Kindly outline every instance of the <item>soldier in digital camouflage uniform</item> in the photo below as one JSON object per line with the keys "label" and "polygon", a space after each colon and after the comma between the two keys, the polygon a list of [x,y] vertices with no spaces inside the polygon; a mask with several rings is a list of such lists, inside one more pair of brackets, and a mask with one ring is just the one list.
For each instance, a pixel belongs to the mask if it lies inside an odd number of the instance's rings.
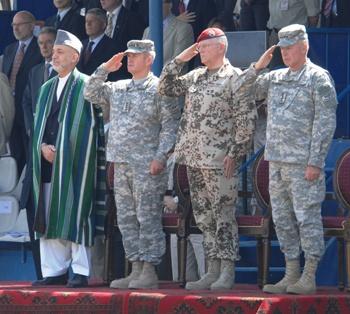
{"label": "soldier in digital camouflage uniform", "polygon": [[[267,139],[265,150],[265,159],[269,161],[269,188],[273,218],[278,239],[286,260],[286,273],[283,279],[274,285],[265,285],[264,291],[271,293],[283,293],[308,294],[316,292],[315,275],[318,263],[324,252],[323,228],[321,214],[321,204],[325,196],[325,181],[324,170],[325,160],[334,132],[336,124],[336,112],[337,100],[333,81],[328,71],[312,63],[306,56],[309,48],[307,35],[304,25],[292,24],[280,30],[278,34],[283,60],[287,68],[274,71],[259,76],[257,80],[257,94],[260,99],[267,97],[268,108]],[[300,256],[302,250],[305,256],[305,264],[302,276],[300,276]],[[269,50],[272,54],[274,46]]]}
{"label": "soldier in digital camouflage uniform", "polygon": [[[250,147],[256,113],[253,102],[247,97],[249,90],[243,86],[240,76],[241,72],[238,68],[234,68],[225,57],[227,46],[227,40],[225,35],[220,29],[210,28],[203,31],[198,38],[196,43],[184,51],[164,67],[160,80],[159,93],[168,96],[185,96],[186,101],[183,115],[180,124],[175,151],[176,162],[187,165],[193,210],[196,222],[203,234],[204,238],[203,242],[205,255],[208,265],[208,272],[198,281],[186,283],[186,289],[230,289],[234,282],[234,262],[239,259],[237,225],[234,214],[234,206],[237,195],[237,177],[234,173],[241,158]],[[181,71],[184,65],[199,53],[204,66],[194,70],[185,75],[181,76]]]}
{"label": "soldier in digital camouflage uniform", "polygon": [[[128,42],[128,48],[125,53],[118,53],[107,62],[101,65],[91,77],[86,86],[84,94],[87,99],[110,109],[110,126],[107,149],[107,160],[115,164],[114,181],[118,226],[122,234],[126,256],[132,264],[132,272],[128,277],[112,281],[110,287],[115,288],[136,288],[145,289],[158,287],[158,280],[154,266],[160,263],[165,250],[165,241],[161,220],[163,195],[167,187],[167,174],[165,170],[167,154],[174,146],[180,112],[176,102],[171,98],[160,96],[157,92],[158,78],[150,71],[155,55],[153,42],[149,40],[133,40]],[[109,73],[117,70],[121,67],[124,54],[128,57],[128,71],[133,75],[132,79],[122,80],[115,82],[105,82]]]}

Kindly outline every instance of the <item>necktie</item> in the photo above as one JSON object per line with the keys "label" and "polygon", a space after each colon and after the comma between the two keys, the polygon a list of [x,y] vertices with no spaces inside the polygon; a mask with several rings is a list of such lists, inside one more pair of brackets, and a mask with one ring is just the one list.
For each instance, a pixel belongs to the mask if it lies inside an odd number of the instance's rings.
{"label": "necktie", "polygon": [[112,13],[108,14],[108,19],[107,26],[105,32],[105,34],[111,38],[112,38],[113,30],[113,19],[114,15],[115,14]]}
{"label": "necktie", "polygon": [[323,10],[323,15],[327,18],[329,17],[332,9],[333,1],[335,0],[325,0],[325,4]]}
{"label": "necktie", "polygon": [[84,64],[88,64],[87,63],[89,60],[92,52],[92,48],[94,44],[93,40],[92,42],[91,40],[88,44],[86,51],[85,49],[84,60]]}
{"label": "necktie", "polygon": [[49,63],[45,63],[44,78],[44,82],[46,82],[48,80],[50,73],[51,64]]}
{"label": "necktie", "polygon": [[13,91],[15,90],[16,82],[16,77],[24,57],[25,49],[25,44],[21,42],[20,46],[19,50],[18,50],[13,62],[10,77],[10,85]]}
{"label": "necktie", "polygon": [[58,29],[60,24],[61,19],[60,14],[57,14],[55,22],[55,25],[54,25],[56,29]]}
{"label": "necktie", "polygon": [[179,3],[178,7],[179,13],[180,14],[184,13],[186,10],[185,4],[184,4],[183,0],[180,0]]}

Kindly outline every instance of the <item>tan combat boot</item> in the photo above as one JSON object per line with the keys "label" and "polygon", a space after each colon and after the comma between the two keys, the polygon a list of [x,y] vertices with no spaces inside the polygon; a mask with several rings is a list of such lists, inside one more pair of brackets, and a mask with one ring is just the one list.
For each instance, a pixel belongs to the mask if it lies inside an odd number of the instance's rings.
{"label": "tan combat boot", "polygon": [[296,283],[288,286],[287,289],[287,293],[296,294],[312,294],[316,292],[316,287],[315,274],[317,269],[318,263],[319,262],[313,259],[308,259],[305,263],[304,269],[301,277]]}
{"label": "tan combat boot", "polygon": [[235,266],[234,261],[228,260],[221,260],[221,264],[220,275],[217,281],[214,282],[210,287],[211,290],[225,290],[230,289],[232,288],[234,284],[235,274]]}
{"label": "tan combat boot", "polygon": [[144,262],[142,272],[140,276],[136,279],[131,281],[129,284],[128,288],[131,289],[157,289],[158,287],[158,279],[157,275],[155,271],[155,266],[150,263],[146,262]]}
{"label": "tan combat boot", "polygon": [[218,259],[210,259],[212,260],[208,260],[208,270],[207,272],[200,280],[186,283],[185,289],[190,290],[194,290],[209,289],[214,282],[217,281],[220,275],[220,260]]}
{"label": "tan combat boot", "polygon": [[128,288],[130,281],[131,281],[138,278],[141,274],[142,270],[143,262],[139,261],[134,261],[136,262],[132,262],[132,269],[131,273],[127,277],[120,279],[113,280],[110,284],[110,288],[121,289],[128,289]]}
{"label": "tan combat boot", "polygon": [[300,263],[299,259],[294,259],[296,260],[286,260],[286,270],[285,275],[282,280],[273,285],[271,284],[266,285],[263,287],[263,291],[267,293],[280,294],[286,293],[287,289],[287,287],[297,282],[300,278]]}

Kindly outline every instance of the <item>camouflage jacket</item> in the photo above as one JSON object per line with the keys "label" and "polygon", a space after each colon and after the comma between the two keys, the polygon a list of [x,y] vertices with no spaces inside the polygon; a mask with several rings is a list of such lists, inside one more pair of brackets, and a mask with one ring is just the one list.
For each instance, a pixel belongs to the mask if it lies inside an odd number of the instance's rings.
{"label": "camouflage jacket", "polygon": [[309,165],[323,168],[325,160],[336,126],[336,115],[337,99],[333,81],[328,71],[314,64],[309,59],[304,67],[297,72],[293,72],[287,68],[274,71],[261,75],[257,78],[256,93],[258,99],[267,98],[268,108],[267,133],[267,139],[265,151],[266,160]]}
{"label": "camouflage jacket", "polygon": [[107,152],[107,160],[113,162],[126,162],[132,164],[147,164],[154,159],[161,161],[165,163],[167,154],[174,146],[178,124],[180,117],[180,111],[176,101],[172,98],[160,96],[157,92],[158,78],[150,73],[145,80],[138,82],[131,79],[122,80],[115,82],[105,82],[109,73],[101,66],[100,66],[86,83],[84,91],[84,97],[88,100],[101,106],[110,107],[110,125],[108,137]]}
{"label": "camouflage jacket", "polygon": [[241,70],[232,66],[227,59],[221,68],[215,73],[210,74],[206,67],[200,67],[180,77],[183,63],[175,59],[165,66],[161,75],[158,89],[160,94],[170,96],[178,96],[185,95],[185,106],[180,125],[175,150],[176,161],[197,168],[223,168],[223,159],[227,155],[238,161],[249,149],[254,128],[254,121],[256,117],[256,110],[249,96],[250,92],[249,87],[242,87],[240,76]]}

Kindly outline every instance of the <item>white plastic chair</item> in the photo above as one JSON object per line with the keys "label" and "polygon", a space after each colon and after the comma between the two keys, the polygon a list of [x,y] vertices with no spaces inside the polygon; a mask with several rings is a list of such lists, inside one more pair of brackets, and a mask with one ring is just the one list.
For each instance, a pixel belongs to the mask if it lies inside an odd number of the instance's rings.
{"label": "white plastic chair", "polygon": [[14,158],[10,156],[4,156],[0,158],[0,234],[4,234],[13,229],[16,223],[19,212],[19,205],[18,196],[13,194],[16,190],[18,184],[18,180],[17,167],[16,162]]}

